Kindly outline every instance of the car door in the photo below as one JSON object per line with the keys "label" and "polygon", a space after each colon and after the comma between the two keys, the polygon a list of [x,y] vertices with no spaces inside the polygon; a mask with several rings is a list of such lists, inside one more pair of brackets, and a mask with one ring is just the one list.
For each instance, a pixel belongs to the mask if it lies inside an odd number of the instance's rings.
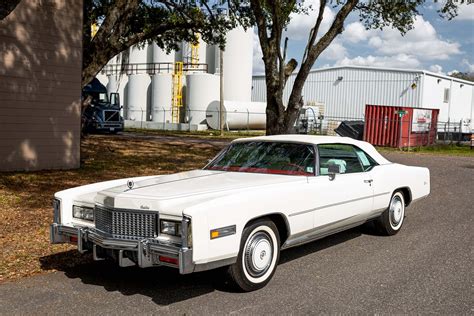
{"label": "car door", "polygon": [[[314,199],[314,227],[321,232],[351,225],[364,221],[372,209],[373,199],[373,195],[372,180],[370,172],[366,172],[356,151],[354,146],[346,144],[320,144],[318,147],[318,160],[317,164],[318,176],[310,180],[314,194],[312,198]],[[329,177],[328,166],[332,164],[340,165],[340,173],[335,175],[335,177]]]}

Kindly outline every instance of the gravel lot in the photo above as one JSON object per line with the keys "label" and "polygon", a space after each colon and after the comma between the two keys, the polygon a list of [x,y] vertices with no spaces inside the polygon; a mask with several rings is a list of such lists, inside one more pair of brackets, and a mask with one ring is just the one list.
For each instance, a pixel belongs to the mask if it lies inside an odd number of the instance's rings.
{"label": "gravel lot", "polygon": [[120,268],[105,262],[95,262],[71,269],[65,266],[55,266],[60,272],[27,278],[0,285],[0,314],[128,314],[132,313],[211,314],[297,314],[320,313],[405,313],[470,314],[474,313],[473,244],[474,159],[470,157],[431,156],[389,153],[386,158],[396,162],[429,167],[431,171],[432,193],[428,198],[409,208],[403,229],[398,235],[391,237],[376,236],[368,226],[357,228],[299,247],[282,252],[281,260],[274,278],[266,288],[252,293],[233,293],[221,280],[220,271],[210,271],[183,276],[168,268],[139,269],[135,268]]}

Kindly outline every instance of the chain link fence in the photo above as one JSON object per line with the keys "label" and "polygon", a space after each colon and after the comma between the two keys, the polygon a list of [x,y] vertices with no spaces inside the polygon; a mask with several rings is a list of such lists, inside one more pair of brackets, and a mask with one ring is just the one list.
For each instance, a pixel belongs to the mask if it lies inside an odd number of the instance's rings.
{"label": "chain link fence", "polygon": [[[346,117],[326,116],[316,114],[312,115],[300,115],[294,126],[292,133],[336,136],[341,124],[357,129],[360,133],[360,139],[366,139],[375,144],[392,146],[396,143],[406,146],[422,146],[433,143],[434,141],[448,143],[470,141],[471,131],[465,121],[455,122],[438,122],[433,126],[431,122],[412,122],[410,117],[406,116],[399,119],[385,119],[375,122],[371,120],[371,126],[376,126],[379,134],[362,136],[367,122],[364,117]],[[191,131],[211,129],[219,129],[220,123],[220,114],[218,110],[194,110],[184,107],[180,110],[180,124],[172,123],[172,111],[165,108],[136,112],[130,117],[131,113],[125,113],[126,121],[126,127],[149,129],[176,130]],[[247,131],[264,130],[266,122],[266,112],[234,111],[232,112],[224,112],[224,130],[234,130]],[[368,133],[377,133],[369,130]]]}

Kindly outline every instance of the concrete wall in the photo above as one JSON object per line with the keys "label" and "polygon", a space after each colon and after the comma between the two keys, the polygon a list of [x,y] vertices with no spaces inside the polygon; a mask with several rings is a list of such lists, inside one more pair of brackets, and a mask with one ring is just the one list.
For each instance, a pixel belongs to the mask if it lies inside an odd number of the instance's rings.
{"label": "concrete wall", "polygon": [[80,115],[82,36],[82,0],[23,0],[7,17],[0,22],[0,170],[30,170],[60,168],[77,168],[80,164]]}

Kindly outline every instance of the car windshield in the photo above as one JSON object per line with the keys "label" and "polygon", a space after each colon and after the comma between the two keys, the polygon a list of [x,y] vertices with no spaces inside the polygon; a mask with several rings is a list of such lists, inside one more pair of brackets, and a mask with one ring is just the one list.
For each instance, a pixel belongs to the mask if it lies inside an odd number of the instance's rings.
{"label": "car windshield", "polygon": [[315,174],[314,165],[315,167],[315,155],[313,146],[305,144],[276,142],[253,141],[251,142],[241,142],[233,143],[216,157],[205,169],[212,170],[259,173],[310,176]]}

